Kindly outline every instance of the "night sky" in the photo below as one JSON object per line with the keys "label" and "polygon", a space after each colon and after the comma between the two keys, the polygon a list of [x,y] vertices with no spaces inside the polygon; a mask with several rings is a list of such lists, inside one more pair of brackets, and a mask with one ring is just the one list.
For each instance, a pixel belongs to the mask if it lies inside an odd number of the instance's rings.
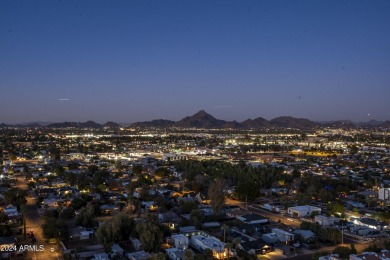
{"label": "night sky", "polygon": [[109,120],[124,123],[162,118],[176,120],[203,109],[219,119],[240,121],[261,116],[267,119],[287,115],[319,121],[347,119],[361,121],[390,119],[390,1],[342,1],[338,0],[308,1],[230,1],[226,0],[162,1],[110,1],[90,0],[77,1],[59,0],[35,1],[1,0],[0,5],[0,123],[17,123],[48,120],[52,122],[93,120],[102,123]]}

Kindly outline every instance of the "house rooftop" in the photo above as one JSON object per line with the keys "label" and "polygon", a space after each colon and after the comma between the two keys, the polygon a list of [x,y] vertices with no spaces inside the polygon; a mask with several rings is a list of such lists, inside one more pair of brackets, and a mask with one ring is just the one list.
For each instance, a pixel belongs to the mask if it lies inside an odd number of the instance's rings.
{"label": "house rooftop", "polygon": [[243,218],[245,222],[248,222],[260,220],[264,220],[267,219],[257,214],[253,214],[253,213],[251,214],[247,214],[240,217],[242,220]]}

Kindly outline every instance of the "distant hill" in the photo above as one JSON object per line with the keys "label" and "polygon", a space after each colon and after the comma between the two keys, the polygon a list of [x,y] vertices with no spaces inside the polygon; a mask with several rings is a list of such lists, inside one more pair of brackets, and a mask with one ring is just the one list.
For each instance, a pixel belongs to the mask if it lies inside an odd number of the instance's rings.
{"label": "distant hill", "polygon": [[1,125],[0,123],[0,127],[10,127],[27,128],[38,128],[43,126],[38,123],[27,123],[19,124],[9,125],[2,123]]}
{"label": "distant hill", "polygon": [[388,120],[384,122],[379,125],[379,127],[386,128],[390,128],[390,121]]}
{"label": "distant hill", "polygon": [[349,120],[338,120],[336,121],[322,122],[321,125],[326,127],[339,128],[355,128],[356,126],[357,125],[353,122]]}
{"label": "distant hill", "polygon": [[296,118],[289,116],[280,116],[282,117],[278,117],[271,120],[270,121],[271,124],[276,127],[291,128],[305,129],[312,128],[313,128],[319,125],[318,124],[314,122],[307,119],[300,118]]}
{"label": "distant hill", "polygon": [[162,119],[158,119],[156,120],[140,122],[137,122],[130,125],[132,127],[137,127],[144,128],[142,127],[149,128],[147,127],[155,128],[159,128],[172,127],[175,123],[175,121],[168,120]]}
{"label": "distant hill", "polygon": [[103,126],[93,121],[87,121],[82,123],[80,122],[72,122],[54,123],[47,126],[47,127],[52,128],[65,128],[69,127],[80,128],[102,128]]}
{"label": "distant hill", "polygon": [[217,119],[212,116],[204,111],[205,110],[202,110],[191,116],[188,116],[175,123],[174,126],[178,127],[187,128],[220,128],[227,124],[227,121]]}
{"label": "distant hill", "polygon": [[241,123],[234,121],[228,121],[217,119],[203,110],[200,111],[191,116],[184,117],[184,118],[176,122],[167,120],[156,120],[145,122],[138,122],[131,125],[133,127],[173,127],[171,126],[182,128],[225,128],[248,129],[264,128],[275,127],[279,127],[300,128],[305,129],[315,127],[319,125],[307,119],[288,117],[279,117],[269,121],[261,117],[254,119],[250,119],[246,120]]}
{"label": "distant hill", "polygon": [[371,126],[373,127],[381,125],[381,124],[385,122],[382,121],[372,120],[365,122],[360,122],[356,123],[356,125],[361,126]]}
{"label": "distant hill", "polygon": [[14,126],[19,127],[34,128],[38,128],[43,126],[38,123],[27,123],[25,124],[19,124]]}
{"label": "distant hill", "polygon": [[241,125],[244,128],[250,129],[263,128],[268,127],[272,127],[272,126],[271,122],[261,117],[259,117],[252,120],[253,119],[248,119],[242,122]]}
{"label": "distant hill", "polygon": [[53,123],[54,122],[40,121],[35,121],[31,122],[22,123],[19,125],[30,127],[30,126],[35,127],[33,126],[43,127],[48,126],[48,125]]}
{"label": "distant hill", "polygon": [[225,124],[224,123],[222,127],[224,128],[228,128],[233,129],[242,128],[242,124],[236,121],[226,121]]}
{"label": "distant hill", "polygon": [[200,111],[190,116],[187,116],[176,122],[171,120],[161,119],[154,120],[121,125],[117,123],[109,121],[102,125],[93,121],[79,122],[68,122],[56,123],[36,122],[26,123],[15,125],[0,124],[0,127],[32,127],[36,128],[40,127],[59,128],[66,128],[70,127],[77,128],[99,128],[108,127],[115,128],[123,126],[127,126],[143,128],[167,128],[171,127],[186,128],[219,128],[242,129],[280,128],[310,129],[318,127],[346,128],[365,127],[374,128],[379,127],[386,128],[390,128],[390,121],[383,122],[374,120],[356,123],[348,120],[344,120],[320,122],[314,122],[308,119],[302,118],[297,118],[289,116],[283,116],[277,117],[269,121],[261,117],[258,117],[254,119],[248,119],[242,122],[221,120],[214,117],[203,110]]}
{"label": "distant hill", "polygon": [[107,122],[103,125],[103,127],[116,128],[120,127],[122,126],[114,122],[109,121]]}

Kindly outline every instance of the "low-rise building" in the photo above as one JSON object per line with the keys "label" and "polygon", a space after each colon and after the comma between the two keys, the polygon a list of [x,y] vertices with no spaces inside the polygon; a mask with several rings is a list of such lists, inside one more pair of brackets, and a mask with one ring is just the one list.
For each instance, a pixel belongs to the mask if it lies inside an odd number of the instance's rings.
{"label": "low-rise building", "polygon": [[316,207],[308,205],[304,205],[306,206],[301,206],[289,207],[288,210],[288,214],[294,217],[305,217],[309,216],[314,212],[318,213],[316,214],[321,214],[321,208]]}
{"label": "low-rise building", "polygon": [[142,244],[140,240],[136,238],[130,238],[130,241],[134,249],[138,251],[141,250],[142,246]]}
{"label": "low-rise building", "polygon": [[7,216],[8,217],[17,216],[21,214],[18,211],[16,206],[10,205],[8,206],[4,208],[3,207],[3,211]]}
{"label": "low-rise building", "polygon": [[278,238],[281,242],[286,242],[288,244],[294,241],[295,237],[294,234],[288,232],[278,228],[273,228],[271,231],[276,234],[277,234]]}
{"label": "low-rise building", "polygon": [[151,255],[148,253],[144,251],[137,251],[139,252],[127,253],[125,254],[126,258],[132,260],[147,260],[151,258]]}
{"label": "low-rise building", "polygon": [[378,198],[383,201],[390,201],[390,188],[380,188],[378,192]]}
{"label": "low-rise building", "polygon": [[97,260],[110,260],[110,257],[105,253],[97,253],[99,254],[94,254],[94,258],[92,259]]}
{"label": "low-rise building", "polygon": [[255,240],[257,241],[250,241],[243,243],[240,244],[243,249],[248,253],[254,255],[262,254],[266,254],[272,251],[274,251],[274,249],[273,247],[266,244],[259,242],[261,241]]}
{"label": "low-rise building", "polygon": [[274,245],[279,244],[283,244],[287,245],[292,243],[293,242],[295,238],[294,234],[288,232],[277,228],[273,228],[271,233],[264,234],[263,233],[262,238],[265,243]]}
{"label": "low-rise building", "polygon": [[111,247],[111,250],[112,252],[115,256],[121,258],[119,257],[123,257],[124,253],[124,251],[122,247],[117,244],[113,244]]}
{"label": "low-rise building", "polygon": [[380,253],[370,252],[362,252],[362,253],[358,255],[356,254],[352,254],[349,256],[349,260],[385,260],[390,259],[390,251],[386,250],[382,250]]}
{"label": "low-rise building", "polygon": [[339,222],[340,219],[338,218],[333,217],[329,217],[322,215],[316,215],[314,219],[315,223],[320,225],[323,226],[332,226]]}
{"label": "low-rise building", "polygon": [[176,235],[172,235],[171,238],[173,241],[175,248],[180,249],[186,250],[189,246],[189,238],[186,236],[182,234],[174,234]]}
{"label": "low-rise building", "polygon": [[269,219],[267,219],[259,215],[255,214],[245,214],[247,215],[237,216],[236,218],[247,224],[261,224],[268,223],[269,221]]}
{"label": "low-rise building", "polygon": [[332,254],[330,255],[321,256],[317,259],[320,260],[341,260],[342,258],[337,254]]}
{"label": "low-rise building", "polygon": [[219,259],[226,257],[225,243],[221,242],[220,240],[215,237],[211,236],[207,236],[205,234],[201,235],[195,235],[191,236],[190,243],[191,246],[197,250],[201,252],[203,252],[207,249],[209,249],[213,252],[213,256]]}
{"label": "low-rise building", "polygon": [[361,218],[359,219],[355,219],[354,218],[353,223],[357,225],[365,226],[372,229],[381,230],[388,229],[388,227],[389,227],[387,223],[375,220],[376,219],[365,218]]}
{"label": "low-rise building", "polygon": [[181,154],[165,154],[162,156],[162,160],[165,161],[172,161],[187,160],[187,155]]}
{"label": "low-rise building", "polygon": [[280,203],[265,203],[267,204],[263,204],[261,207],[265,209],[273,212],[277,212],[279,213],[283,210],[285,209],[284,205],[283,205]]}
{"label": "low-rise building", "polygon": [[175,248],[170,248],[166,249],[166,254],[167,254],[169,259],[172,260],[183,260],[185,259],[184,254],[185,251],[181,249]]}
{"label": "low-rise building", "polygon": [[304,241],[312,241],[316,239],[316,237],[315,233],[314,233],[310,230],[296,230],[295,229],[294,234],[297,235],[301,236]]}

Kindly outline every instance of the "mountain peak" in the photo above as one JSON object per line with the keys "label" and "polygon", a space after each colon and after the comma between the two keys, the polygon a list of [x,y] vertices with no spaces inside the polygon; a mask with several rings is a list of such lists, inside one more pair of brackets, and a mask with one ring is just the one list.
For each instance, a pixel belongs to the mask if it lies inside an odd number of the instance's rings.
{"label": "mountain peak", "polygon": [[106,122],[103,126],[104,127],[109,127],[113,128],[120,127],[120,125],[114,122],[110,121]]}
{"label": "mountain peak", "polygon": [[299,129],[312,128],[318,125],[317,124],[307,119],[301,118],[297,118],[289,116],[280,116],[269,121],[273,124],[273,125],[278,127],[297,128]]}
{"label": "mountain peak", "polygon": [[201,110],[199,111],[192,116],[212,116],[209,114],[204,110]]}
{"label": "mountain peak", "polygon": [[226,121],[217,119],[212,116],[205,111],[201,110],[195,114],[191,116],[188,116],[177,122],[176,122],[175,126],[180,127],[187,127],[192,128],[190,127],[205,128],[216,128],[220,127],[226,123]]}

